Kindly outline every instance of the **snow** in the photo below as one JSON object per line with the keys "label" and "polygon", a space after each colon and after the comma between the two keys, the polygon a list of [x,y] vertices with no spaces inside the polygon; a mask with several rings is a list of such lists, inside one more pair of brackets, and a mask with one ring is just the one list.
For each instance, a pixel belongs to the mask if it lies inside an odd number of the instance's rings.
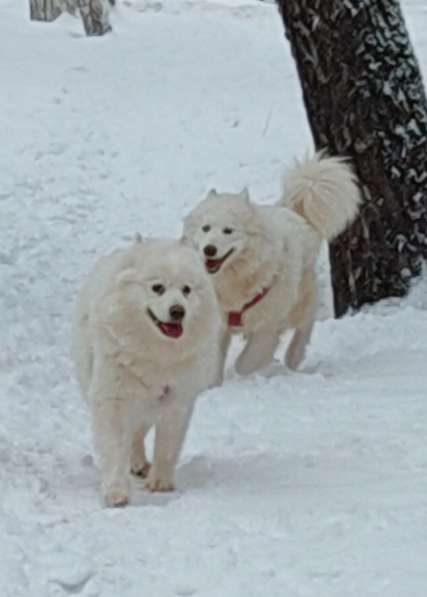
{"label": "snow", "polygon": [[[318,322],[304,372],[240,379],[229,369],[225,385],[200,397],[178,472],[178,492],[165,496],[148,495],[136,480],[133,505],[121,511],[103,509],[99,500],[98,475],[92,459],[88,415],[78,393],[69,358],[70,311],[78,285],[97,256],[135,234],[178,235],[181,218],[211,186],[237,190],[246,185],[261,202],[276,199],[283,165],[307,150],[311,142],[292,61],[274,5],[252,1],[122,3],[112,15],[114,33],[101,39],[85,39],[80,21],[67,15],[54,24],[29,23],[26,2],[0,0],[2,87],[0,99],[0,247],[1,303],[0,502],[0,595],[7,597],[136,597],[147,596],[308,597],[425,597],[427,584],[427,412],[426,387],[427,284],[421,282],[405,302],[391,301],[338,321]],[[406,0],[404,8],[423,69],[427,70],[426,8],[423,0]]]}

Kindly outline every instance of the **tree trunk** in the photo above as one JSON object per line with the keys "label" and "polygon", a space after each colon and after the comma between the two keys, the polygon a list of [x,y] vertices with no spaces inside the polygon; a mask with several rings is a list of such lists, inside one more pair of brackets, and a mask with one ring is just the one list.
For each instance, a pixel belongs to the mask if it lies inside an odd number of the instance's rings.
{"label": "tree trunk", "polygon": [[418,64],[413,52],[400,8],[397,0],[278,0],[279,8],[293,53],[302,87],[305,105],[316,147],[325,148],[332,154],[350,156],[360,180],[364,199],[359,219],[329,246],[336,316],[340,316],[350,307],[356,308],[386,297],[403,296],[408,290],[411,278],[421,272],[422,258],[427,256],[427,103]]}
{"label": "tree trunk", "polygon": [[77,0],[80,12],[84,25],[87,36],[99,36],[111,31],[112,29],[109,23],[108,12],[108,3],[104,0]]}
{"label": "tree trunk", "polygon": [[55,20],[62,12],[62,0],[30,0],[30,16],[31,20],[41,21],[45,21],[50,22]]}
{"label": "tree trunk", "polygon": [[67,12],[72,15],[75,15],[77,11],[77,4],[76,0],[62,0],[63,10]]}

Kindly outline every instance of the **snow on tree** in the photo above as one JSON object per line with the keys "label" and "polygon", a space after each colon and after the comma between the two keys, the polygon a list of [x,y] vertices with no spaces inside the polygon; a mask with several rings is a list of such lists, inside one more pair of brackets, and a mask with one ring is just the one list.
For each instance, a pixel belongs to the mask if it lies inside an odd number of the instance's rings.
{"label": "snow on tree", "polygon": [[350,307],[357,308],[385,297],[402,296],[407,292],[412,278],[420,273],[423,259],[427,256],[427,103],[419,67],[411,45],[398,0],[278,0],[279,8],[298,71],[308,118],[317,149],[327,148],[329,153],[350,156],[360,179],[364,200],[358,220],[329,246],[336,316],[340,316]]}
{"label": "snow on tree", "polygon": [[102,35],[112,30],[109,21],[109,5],[115,5],[115,0],[30,0],[30,15],[32,20],[47,21],[53,21],[65,10],[73,14],[79,11],[83,22],[86,34],[90,36],[97,35]]}
{"label": "snow on tree", "polygon": [[102,35],[112,30],[108,18],[108,5],[106,0],[77,0],[77,2],[87,35],[91,36],[96,35]]}
{"label": "snow on tree", "polygon": [[46,21],[53,21],[62,13],[63,9],[63,0],[30,0],[30,16],[31,20]]}

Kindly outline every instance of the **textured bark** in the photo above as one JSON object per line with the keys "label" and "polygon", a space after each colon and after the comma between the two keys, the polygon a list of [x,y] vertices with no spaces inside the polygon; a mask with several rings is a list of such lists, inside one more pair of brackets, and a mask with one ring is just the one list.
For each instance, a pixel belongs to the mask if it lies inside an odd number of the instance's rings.
{"label": "textured bark", "polygon": [[99,36],[111,31],[112,29],[109,23],[108,10],[108,4],[106,0],[77,0],[80,12],[84,25],[87,36]]}
{"label": "textured bark", "polygon": [[427,104],[418,64],[413,52],[400,8],[397,0],[277,0],[298,70],[306,109],[316,147],[325,148],[333,155],[346,155],[352,159],[361,183],[364,199],[359,220],[329,246],[336,315],[340,316],[350,307],[357,308],[385,297],[404,295],[408,289],[411,278],[421,272],[422,258],[427,256]]}
{"label": "textured bark", "polygon": [[32,20],[47,21],[54,21],[64,10],[74,15],[79,10],[84,26],[87,35],[92,36],[102,35],[112,30],[109,21],[109,12],[108,5],[115,6],[115,0],[30,0],[30,15]]}
{"label": "textured bark", "polygon": [[77,11],[77,1],[75,0],[62,0],[63,10],[73,15],[75,15]]}
{"label": "textured bark", "polygon": [[55,20],[62,12],[62,0],[30,0],[30,16],[31,20],[44,21],[50,22]]}

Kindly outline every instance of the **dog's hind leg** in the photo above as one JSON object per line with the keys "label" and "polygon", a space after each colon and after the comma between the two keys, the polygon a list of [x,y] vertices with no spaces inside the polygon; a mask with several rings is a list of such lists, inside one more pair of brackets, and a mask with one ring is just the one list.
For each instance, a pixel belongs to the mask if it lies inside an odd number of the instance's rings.
{"label": "dog's hind leg", "polygon": [[241,375],[248,375],[270,364],[273,359],[276,350],[279,344],[281,330],[275,330],[276,329],[264,329],[249,335],[248,341],[244,349],[236,361],[236,371]]}
{"label": "dog's hind leg", "polygon": [[303,280],[301,298],[299,302],[290,314],[288,320],[289,327],[294,327],[295,331],[286,353],[285,360],[286,365],[292,370],[296,370],[303,360],[305,356],[307,346],[310,340],[315,320],[317,301],[317,285],[314,272],[308,272]]}
{"label": "dog's hind leg", "polygon": [[287,366],[292,370],[296,370],[303,360],[306,353],[306,348],[310,340],[314,324],[314,317],[305,325],[296,329],[293,336],[286,353],[285,360]]}
{"label": "dog's hind leg", "polygon": [[150,464],[146,457],[145,446],[145,437],[151,427],[143,422],[133,434],[131,454],[131,473],[142,478],[147,478],[150,468]]}

